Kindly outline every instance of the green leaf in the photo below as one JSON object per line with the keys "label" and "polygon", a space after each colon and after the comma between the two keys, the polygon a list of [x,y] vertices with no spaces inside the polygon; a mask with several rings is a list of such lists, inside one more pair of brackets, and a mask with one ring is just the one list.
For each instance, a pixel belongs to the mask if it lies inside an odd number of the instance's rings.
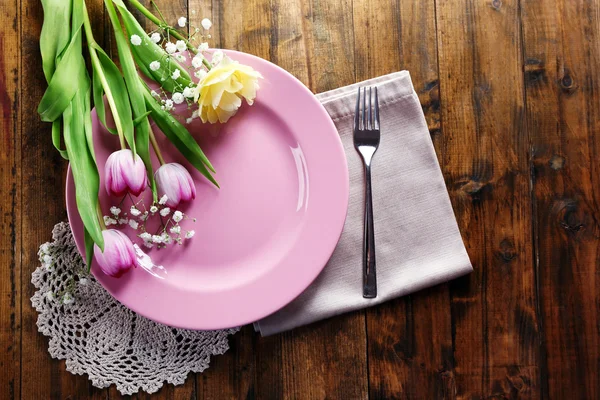
{"label": "green leaf", "polygon": [[76,201],[80,216],[86,229],[93,240],[103,250],[103,243],[102,230],[96,212],[98,204],[99,178],[97,167],[87,141],[85,133],[82,128],[85,124],[84,119],[85,105],[84,92],[78,91],[72,102],[64,112],[64,133],[65,143],[69,156],[71,169],[75,183],[76,193]]}
{"label": "green leaf", "polygon": [[160,105],[152,96],[148,90],[144,90],[144,94],[148,108],[152,111],[152,118],[160,129],[165,135],[177,148],[194,167],[216,186],[220,187],[210,172],[215,172],[214,168],[209,161],[195,140],[186,128],[175,118],[168,112],[161,109]]}
{"label": "green leaf", "polygon": [[64,159],[68,160],[68,154],[66,150],[61,148],[61,120],[57,120],[52,123],[52,140],[54,147],[58,150],[60,154]]}
{"label": "green leaf", "polygon": [[94,253],[94,241],[93,239],[86,228],[84,226],[84,236],[85,252],[85,256],[87,269],[88,273],[91,269]]}
{"label": "green leaf", "polygon": [[50,82],[56,68],[56,63],[59,56],[70,42],[71,36],[70,28],[71,24],[72,0],[42,0],[42,6],[44,11],[44,15],[52,16],[52,18],[44,18],[43,24],[40,36],[40,48],[42,59],[43,69],[47,82]]}
{"label": "green leaf", "polygon": [[76,61],[77,57],[81,57],[81,26],[76,28],[75,33],[57,66],[56,70],[49,83],[48,87],[41,100],[37,110],[43,121],[52,122],[61,116],[75,94],[80,89],[79,85],[85,78],[86,72],[85,65]]}
{"label": "green leaf", "polygon": [[92,88],[93,98],[94,104],[98,117],[100,121],[107,130],[114,135],[118,134],[117,130],[113,128],[109,128],[106,124],[106,114],[104,100],[104,90],[101,83],[97,70],[93,67],[93,81]]}
{"label": "green leaf", "polygon": [[[125,138],[134,155],[136,152],[132,112],[127,89],[125,82],[121,73],[110,57],[99,47],[96,47],[98,57],[101,67],[101,71],[94,71],[94,78],[100,79],[100,73],[104,76],[114,102],[116,109],[111,109],[113,117],[117,124],[117,116]],[[102,102],[101,110],[98,111],[98,115],[101,122],[106,128],[106,117],[98,86],[100,86],[103,92],[107,89],[102,85],[97,85],[94,91],[94,98],[96,106]]]}
{"label": "green leaf", "polygon": [[[155,43],[151,41],[145,31],[121,0],[113,0],[112,2],[116,5],[122,17],[123,23],[129,37],[136,33],[142,40],[142,44],[138,46],[132,46],[131,50],[134,56],[136,62],[142,73],[151,79],[160,84],[163,89],[169,92],[181,91],[192,83],[192,81],[187,69],[183,68],[180,64],[161,47]],[[150,70],[149,65],[154,61],[159,61],[162,67],[156,71]],[[171,76],[176,68],[180,70],[180,77],[174,81]]]}

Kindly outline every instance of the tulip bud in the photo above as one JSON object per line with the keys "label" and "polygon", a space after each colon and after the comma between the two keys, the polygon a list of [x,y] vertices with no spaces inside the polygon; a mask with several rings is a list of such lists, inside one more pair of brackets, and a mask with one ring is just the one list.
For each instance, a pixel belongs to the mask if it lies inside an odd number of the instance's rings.
{"label": "tulip bud", "polygon": [[128,149],[124,149],[112,153],[108,158],[105,164],[105,188],[108,194],[118,197],[123,196],[128,192],[135,196],[139,196],[143,192],[147,185],[147,178],[145,165],[137,153],[134,160],[132,151]]}
{"label": "tulip bud", "polygon": [[112,229],[102,231],[104,242],[104,252],[102,252],[98,246],[94,244],[94,252],[97,263],[101,270],[107,275],[114,277],[120,277],[132,267],[137,265],[137,258],[133,244],[129,238],[122,232]]}
{"label": "tulip bud", "polygon": [[171,208],[174,208],[178,206],[181,201],[188,201],[195,198],[196,194],[196,188],[192,178],[188,171],[181,165],[177,163],[169,163],[161,166],[155,173],[155,178],[159,194],[159,198],[165,195],[167,196],[166,205]]}

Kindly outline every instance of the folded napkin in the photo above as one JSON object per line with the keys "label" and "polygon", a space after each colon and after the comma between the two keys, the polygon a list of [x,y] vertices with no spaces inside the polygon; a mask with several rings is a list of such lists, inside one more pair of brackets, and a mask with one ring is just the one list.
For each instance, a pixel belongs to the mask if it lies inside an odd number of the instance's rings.
{"label": "folded napkin", "polygon": [[[316,95],[336,125],[346,153],[350,178],[350,192],[348,213],[341,238],[330,260],[316,280],[298,297],[284,308],[254,324],[256,330],[266,336],[347,312],[375,305],[458,277],[473,271],[458,228],[420,103],[407,71],[402,71]],[[362,298],[362,266],[364,199],[364,178],[362,162],[353,145],[353,118],[358,86],[377,86],[380,104],[381,137],[379,148],[373,159],[372,176],[378,296],[374,299]]]}

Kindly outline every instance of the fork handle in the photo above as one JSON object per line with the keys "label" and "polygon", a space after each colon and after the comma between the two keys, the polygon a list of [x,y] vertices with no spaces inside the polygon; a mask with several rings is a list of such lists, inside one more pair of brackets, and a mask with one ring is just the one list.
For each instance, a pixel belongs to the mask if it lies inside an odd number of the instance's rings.
{"label": "fork handle", "polygon": [[365,181],[366,179],[365,202],[364,229],[363,254],[363,298],[373,298],[377,297],[376,270],[375,245],[372,196],[371,183],[371,170],[370,163],[365,163]]}

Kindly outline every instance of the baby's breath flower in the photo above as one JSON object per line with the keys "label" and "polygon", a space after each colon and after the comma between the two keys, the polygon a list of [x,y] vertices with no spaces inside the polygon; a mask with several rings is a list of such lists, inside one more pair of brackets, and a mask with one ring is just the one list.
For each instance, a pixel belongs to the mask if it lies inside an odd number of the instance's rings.
{"label": "baby's breath flower", "polygon": [[148,215],[148,211],[145,211],[147,212],[143,212],[145,213],[139,217],[140,220],[145,221],[147,220],[149,213]]}
{"label": "baby's breath flower", "polygon": [[172,74],[171,78],[175,80],[179,78],[180,76],[180,71],[179,69],[175,69]]}
{"label": "baby's breath flower", "polygon": [[67,305],[72,304],[75,300],[73,296],[68,292],[64,294],[63,299],[63,304]]}
{"label": "baby's breath flower", "polygon": [[55,299],[55,298],[54,294],[50,291],[46,292],[46,295],[45,295],[47,299],[51,301]]}
{"label": "baby's breath flower", "polygon": [[108,216],[103,216],[104,223],[106,226],[117,225],[117,221],[114,219]]}
{"label": "baby's breath flower", "polygon": [[53,257],[51,255],[47,254],[45,254],[42,258],[42,262],[47,266],[53,263]]}
{"label": "baby's breath flower", "polygon": [[207,18],[203,18],[201,22],[202,27],[206,30],[210,29],[212,25],[212,22]]}
{"label": "baby's breath flower", "polygon": [[186,57],[180,54],[177,54],[176,56],[175,54],[175,58],[180,62],[184,62],[186,61]]}
{"label": "baby's breath flower", "polygon": [[171,211],[169,207],[166,207],[160,210],[160,215],[164,217],[167,217],[165,216],[169,215],[170,211]]}
{"label": "baby's breath flower", "polygon": [[159,61],[152,61],[149,66],[152,71],[158,71],[156,70],[160,69],[161,65]]}
{"label": "baby's breath flower", "polygon": [[111,214],[115,215],[113,216],[117,216],[121,213],[121,209],[115,206],[112,206],[110,209]]}
{"label": "baby's breath flower", "polygon": [[182,93],[177,92],[172,94],[172,99],[175,104],[179,104],[183,103],[185,99]]}
{"label": "baby's breath flower", "polygon": [[173,218],[173,221],[178,222],[180,222],[183,218],[183,213],[181,211],[177,210],[178,211],[175,211],[172,218]]}
{"label": "baby's breath flower", "polygon": [[177,50],[180,51],[184,51],[188,48],[187,47],[186,43],[182,40],[178,40],[175,45]]}
{"label": "baby's breath flower", "polygon": [[159,97],[160,95],[154,90],[151,91],[151,96],[155,97]]}
{"label": "baby's breath flower", "polygon": [[135,34],[131,36],[130,40],[132,45],[137,46],[139,46],[142,42],[142,41],[141,37],[136,34]]}
{"label": "baby's breath flower", "polygon": [[173,101],[171,99],[167,99],[169,100],[166,100],[164,105],[164,109],[168,111],[172,109],[174,105]]}
{"label": "baby's breath flower", "polygon": [[118,223],[121,225],[127,224],[129,220],[126,218],[122,218],[118,220]]}
{"label": "baby's breath flower", "polygon": [[212,63],[215,65],[219,64],[223,59],[224,57],[224,53],[220,50],[218,50],[214,52],[212,56]]}
{"label": "baby's breath flower", "polygon": [[84,286],[88,284],[89,282],[87,278],[80,278],[79,280],[79,284]]}
{"label": "baby's breath flower", "polygon": [[204,42],[200,44],[198,48],[199,51],[207,51],[209,48],[209,46],[207,42]]}
{"label": "baby's breath flower", "polygon": [[201,67],[202,66],[203,58],[201,55],[197,55],[192,58],[192,66],[196,69]]}
{"label": "baby's breath flower", "polygon": [[179,27],[185,27],[187,22],[187,18],[182,16],[178,19],[178,23]]}
{"label": "baby's breath flower", "polygon": [[162,243],[163,242],[163,238],[162,235],[152,235],[152,242],[158,244]]}
{"label": "baby's breath flower", "polygon": [[142,240],[147,241],[151,240],[152,236],[151,234],[147,232],[143,232],[143,233],[138,236],[142,239]]}
{"label": "baby's breath flower", "polygon": [[131,215],[134,216],[139,216],[141,213],[142,212],[135,207],[136,206],[131,206],[130,211]]}
{"label": "baby's breath flower", "polygon": [[170,236],[165,232],[163,232],[161,236],[162,238],[162,242],[165,244],[170,244],[172,241]]}
{"label": "baby's breath flower", "polygon": [[186,119],[186,124],[189,124],[193,122],[193,118],[190,117]]}
{"label": "baby's breath flower", "polygon": [[155,206],[151,206],[150,211],[153,214],[157,212],[158,210],[159,209]]}
{"label": "baby's breath flower", "polygon": [[155,43],[159,43],[161,40],[161,36],[158,32],[154,32],[150,37],[151,40]]}
{"label": "baby's breath flower", "polygon": [[193,230],[191,230],[186,232],[185,237],[186,239],[190,239],[195,235],[195,231]]}
{"label": "baby's breath flower", "polygon": [[167,53],[172,54],[176,52],[177,50],[177,48],[175,44],[171,42],[167,42],[165,45],[165,49]]}
{"label": "baby's breath flower", "polygon": [[204,69],[200,69],[193,74],[201,81],[207,74],[207,73]]}
{"label": "baby's breath flower", "polygon": [[162,205],[166,204],[167,200],[168,202],[168,197],[165,193],[159,200],[159,204]]}
{"label": "baby's breath flower", "polygon": [[153,248],[154,244],[153,246],[153,243],[149,242],[145,242],[143,243],[145,247],[149,248]]}
{"label": "baby's breath flower", "polygon": [[174,226],[170,228],[170,232],[174,234],[180,234],[181,230],[181,227],[179,225],[175,225],[177,226]]}
{"label": "baby's breath flower", "polygon": [[132,219],[130,220],[129,221],[129,226],[134,229],[138,229],[139,223],[136,221]]}

